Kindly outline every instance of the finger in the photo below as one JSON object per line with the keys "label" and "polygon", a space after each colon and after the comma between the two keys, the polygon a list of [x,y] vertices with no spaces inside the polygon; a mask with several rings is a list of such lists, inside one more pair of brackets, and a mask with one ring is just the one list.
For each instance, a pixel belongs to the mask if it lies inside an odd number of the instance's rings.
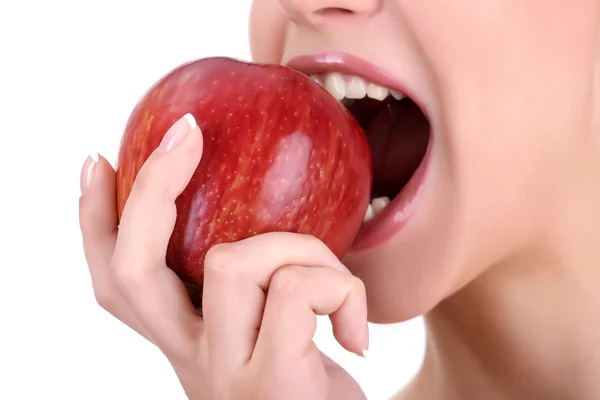
{"label": "finger", "polygon": [[191,302],[184,285],[174,272],[165,265],[166,250],[176,219],[176,199],[186,187],[198,165],[202,154],[202,135],[192,116],[188,114],[176,122],[165,135],[160,145],[146,161],[137,176],[122,214],[119,235],[112,264],[114,278],[123,296],[144,328],[170,359],[188,356],[201,327],[201,321]]}
{"label": "finger", "polygon": [[[148,158],[138,173],[122,213],[119,238],[116,250],[119,256],[133,256],[136,265],[143,269],[146,264],[164,263],[168,243],[173,232],[177,212],[175,201],[189,183],[192,176],[197,167],[202,155],[203,145],[202,134],[192,115],[187,113],[169,129],[159,147]],[[119,252],[123,249],[124,253]]]}
{"label": "finger", "polygon": [[348,351],[362,355],[368,347],[368,334],[366,292],[362,281],[355,276],[327,268],[308,268],[297,266],[290,266],[277,270],[271,280],[261,327],[255,350],[255,356],[259,363],[268,362],[277,367],[286,365],[304,358],[314,351],[314,356],[321,357],[313,342],[317,324],[316,315],[329,315],[333,326],[333,333],[338,342]]}
{"label": "finger", "polygon": [[149,338],[138,322],[126,307],[122,298],[111,282],[109,266],[114,250],[117,236],[116,191],[116,185],[115,172],[105,158],[96,154],[87,158],[81,172],[81,186],[82,194],[79,201],[79,218],[82,235],[84,252],[91,276],[94,293],[98,303],[103,308],[144,337]]}
{"label": "finger", "polygon": [[325,267],[349,275],[348,271],[324,243],[312,236],[290,233],[277,232],[258,235],[238,242],[218,245],[211,248],[205,259],[203,298],[203,315],[208,343],[211,349],[211,362],[218,370],[232,372],[249,360],[253,352],[262,318],[266,292],[272,274],[280,267],[288,265],[303,265],[309,267]]}
{"label": "finger", "polygon": [[114,170],[104,158],[96,155],[88,157],[82,169],[81,178],[82,195],[79,202],[79,216],[85,256],[88,263],[96,295],[102,298],[113,297],[108,295],[111,288],[107,268],[113,255],[117,234],[116,199],[116,182]]}

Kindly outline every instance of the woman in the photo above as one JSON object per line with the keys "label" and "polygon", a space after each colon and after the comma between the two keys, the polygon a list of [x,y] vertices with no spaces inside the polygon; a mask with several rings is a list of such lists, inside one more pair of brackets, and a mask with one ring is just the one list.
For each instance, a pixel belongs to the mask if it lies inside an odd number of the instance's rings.
{"label": "woman", "polygon": [[[85,250],[99,304],[163,350],[191,399],[364,399],[364,394],[348,374],[318,351],[312,341],[316,314],[331,314],[336,339],[347,349],[363,356],[368,346],[367,322],[398,322],[425,314],[429,343],[422,369],[397,399],[600,399],[600,292],[597,287],[600,270],[600,2],[587,0],[560,1],[468,0],[457,2],[390,0],[255,0],[252,7],[250,39],[254,61],[286,64],[312,76],[352,110],[363,125],[373,148],[377,197],[354,247],[340,263],[319,240],[301,235],[276,233],[214,247],[207,255],[202,319],[197,315],[180,280],[164,265],[164,255],[175,217],[174,199],[183,190],[202,154],[202,134],[191,117],[182,118],[170,129],[163,143],[141,170],[117,232],[114,169],[102,158],[88,157],[82,172],[81,223]],[[365,113],[363,105],[380,101],[392,111]]]}

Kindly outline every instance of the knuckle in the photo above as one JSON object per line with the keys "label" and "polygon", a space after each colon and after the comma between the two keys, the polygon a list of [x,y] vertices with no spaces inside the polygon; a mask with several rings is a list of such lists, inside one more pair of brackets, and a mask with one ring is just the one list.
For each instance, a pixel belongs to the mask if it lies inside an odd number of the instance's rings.
{"label": "knuckle", "polygon": [[307,234],[303,234],[302,238],[303,238],[305,246],[318,249],[327,248],[326,246],[320,239],[313,235]]}
{"label": "knuckle", "polygon": [[359,278],[355,276],[351,275],[349,276],[350,280],[351,290],[359,295],[359,296],[366,297],[366,288],[364,282]]}
{"label": "knuckle", "polygon": [[140,196],[144,196],[150,192],[156,191],[158,183],[152,168],[142,168],[136,178],[133,185],[132,190],[132,195]]}
{"label": "knuckle", "polygon": [[208,250],[205,257],[204,268],[205,279],[209,280],[216,279],[229,279],[238,277],[242,270],[239,260],[240,258],[237,253],[235,244],[226,243],[221,243],[213,246]]}
{"label": "knuckle", "polygon": [[116,308],[117,297],[114,291],[105,285],[95,285],[94,290],[95,299],[99,306],[108,312],[113,314]]}
{"label": "knuckle", "polygon": [[158,166],[156,166],[152,156],[151,156],[142,167],[136,177],[132,188],[130,196],[141,197],[154,196],[163,192],[166,181],[164,178],[164,174]]}
{"label": "knuckle", "polygon": [[167,355],[171,363],[180,367],[181,368],[189,370],[194,369],[199,369],[197,368],[203,364],[200,360],[197,343],[193,342],[188,342],[180,343],[170,341],[160,344],[162,352]]}
{"label": "knuckle", "polygon": [[304,243],[302,244],[306,249],[310,249],[311,253],[319,254],[325,257],[329,260],[328,256],[331,257],[331,260],[336,259],[337,261],[337,257],[333,254],[331,250],[322,240],[315,236],[306,234],[304,236]]}
{"label": "knuckle", "polygon": [[[99,208],[93,205],[87,204],[80,208],[79,217],[79,221],[80,229],[82,233],[84,240],[90,240],[94,239],[98,235],[96,234],[99,223],[107,219],[105,215],[102,215],[102,211],[97,209]],[[85,200],[79,200],[82,201],[90,201],[86,198]]]}
{"label": "knuckle", "polygon": [[94,209],[90,205],[89,197],[84,196],[79,197],[79,220],[80,228],[84,233],[90,225],[90,209]]}
{"label": "knuckle", "polygon": [[284,297],[295,296],[297,293],[302,291],[304,283],[299,270],[291,267],[281,267],[275,271],[271,278],[269,286],[269,293],[278,297]]}
{"label": "knuckle", "polygon": [[134,268],[123,268],[119,263],[113,263],[111,269],[112,273],[111,275],[111,279],[116,289],[121,293],[129,293],[137,290],[137,288],[141,285],[140,281],[140,277],[134,272]]}
{"label": "knuckle", "polygon": [[308,235],[307,233],[306,237],[310,240],[310,242],[317,246],[321,246],[326,247],[323,241],[317,237],[313,235]]}

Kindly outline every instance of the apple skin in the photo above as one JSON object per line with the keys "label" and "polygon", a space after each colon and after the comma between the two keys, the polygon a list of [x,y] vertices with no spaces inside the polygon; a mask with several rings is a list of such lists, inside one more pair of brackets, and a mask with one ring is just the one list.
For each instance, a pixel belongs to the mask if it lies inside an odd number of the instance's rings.
{"label": "apple skin", "polygon": [[166,264],[186,283],[201,287],[203,282],[204,260],[207,251],[215,244],[241,240],[258,234],[280,231],[310,234],[322,240],[336,256],[341,257],[350,247],[361,225],[369,202],[372,182],[372,160],[366,136],[352,115],[321,86],[299,72],[277,65],[255,64],[223,57],[196,60],[179,66],[155,83],[138,102],[129,118],[121,142],[117,164],[117,202],[119,220],[138,172],[173,123],[188,112],[194,116],[203,133],[204,143],[203,157],[187,187],[176,200],[177,217],[166,255]]}

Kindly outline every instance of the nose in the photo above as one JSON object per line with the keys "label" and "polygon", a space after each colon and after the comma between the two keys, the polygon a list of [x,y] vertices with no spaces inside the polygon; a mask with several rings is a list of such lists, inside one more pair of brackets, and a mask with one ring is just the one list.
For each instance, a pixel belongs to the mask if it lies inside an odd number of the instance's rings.
{"label": "nose", "polygon": [[363,16],[369,16],[377,12],[381,7],[382,0],[279,0],[282,8],[289,16],[293,20],[299,23],[314,23],[323,17],[332,16],[350,15]]}

